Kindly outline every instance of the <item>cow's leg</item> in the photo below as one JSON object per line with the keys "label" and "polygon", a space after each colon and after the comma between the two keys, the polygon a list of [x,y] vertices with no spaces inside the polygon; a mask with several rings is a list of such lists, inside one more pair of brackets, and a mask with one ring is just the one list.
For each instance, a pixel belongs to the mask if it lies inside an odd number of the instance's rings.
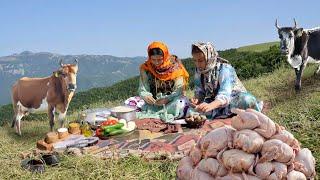
{"label": "cow's leg", "polygon": [[60,112],[59,115],[58,119],[59,119],[60,128],[63,127],[64,127],[64,122],[66,115],[67,111],[63,112],[65,113]]}
{"label": "cow's leg", "polygon": [[26,111],[23,109],[22,109],[21,105],[17,104],[14,107],[14,115],[12,125],[12,127],[16,127],[15,128],[16,133],[20,135],[21,137],[21,119],[26,115],[27,111]]}
{"label": "cow's leg", "polygon": [[301,89],[301,78],[304,70],[306,66],[306,63],[302,63],[302,65],[301,65],[299,70],[295,69],[296,71],[296,76],[295,89],[296,91],[300,91]]}
{"label": "cow's leg", "polygon": [[320,63],[317,69],[314,74],[315,75],[319,75],[320,73]]}
{"label": "cow's leg", "polygon": [[15,117],[15,127],[16,133],[20,135],[21,137],[21,120],[24,116],[25,114],[22,112],[18,112],[16,116]]}
{"label": "cow's leg", "polygon": [[297,77],[296,75],[295,88],[296,91],[300,91],[301,89],[301,73],[298,73]]}
{"label": "cow's leg", "polygon": [[12,128],[15,126],[16,122],[17,113],[15,111],[13,117],[11,127]]}
{"label": "cow's leg", "polygon": [[298,91],[300,90],[301,86],[301,82],[298,81],[299,77],[298,79],[299,75],[300,69],[295,68],[295,73],[296,77],[295,84],[295,90]]}
{"label": "cow's leg", "polygon": [[54,107],[50,105],[48,105],[48,113],[49,119],[50,131],[53,131],[54,123]]}
{"label": "cow's leg", "polygon": [[298,75],[299,69],[296,68],[294,69],[295,71],[296,78]]}
{"label": "cow's leg", "polygon": [[13,110],[14,112],[12,121],[11,128],[13,128],[15,126],[17,114],[18,113],[18,109],[16,108],[18,108],[15,101],[11,101],[13,102]]}

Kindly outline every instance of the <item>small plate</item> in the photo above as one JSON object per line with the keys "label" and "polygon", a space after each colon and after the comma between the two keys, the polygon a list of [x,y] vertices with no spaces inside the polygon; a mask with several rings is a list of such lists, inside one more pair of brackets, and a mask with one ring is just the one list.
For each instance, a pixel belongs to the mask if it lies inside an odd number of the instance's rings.
{"label": "small plate", "polygon": [[187,124],[185,120],[186,119],[179,119],[175,120],[169,123],[172,124]]}

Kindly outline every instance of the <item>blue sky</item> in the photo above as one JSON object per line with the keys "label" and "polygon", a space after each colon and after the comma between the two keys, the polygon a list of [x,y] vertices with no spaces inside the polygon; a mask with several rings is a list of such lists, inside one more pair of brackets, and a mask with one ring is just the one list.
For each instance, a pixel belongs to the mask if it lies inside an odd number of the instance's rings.
{"label": "blue sky", "polygon": [[142,0],[133,1],[109,0],[29,0],[0,0],[0,56],[8,55],[26,50],[37,52],[43,51],[64,54],[106,54],[118,56],[146,56],[146,47],[152,41],[156,40],[165,42],[169,47],[171,52],[181,57],[189,57],[191,43],[198,41],[212,41],[219,50],[252,44],[277,40],[277,35],[274,25],[275,18],[279,18],[279,25],[290,26],[294,23],[292,19],[294,16],[301,27],[310,28],[320,25],[319,0],[310,1],[282,0],[196,0],[164,0],[160,1]]}

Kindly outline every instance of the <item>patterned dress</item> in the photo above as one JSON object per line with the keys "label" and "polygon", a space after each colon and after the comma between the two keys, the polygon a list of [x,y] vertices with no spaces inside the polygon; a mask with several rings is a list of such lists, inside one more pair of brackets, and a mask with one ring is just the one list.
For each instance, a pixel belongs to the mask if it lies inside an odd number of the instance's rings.
{"label": "patterned dress", "polygon": [[212,111],[206,114],[210,119],[219,118],[223,118],[227,117],[231,115],[231,108],[238,108],[243,109],[252,108],[261,111],[262,107],[262,102],[258,101],[254,96],[247,91],[237,76],[235,71],[233,67],[229,64],[223,63],[218,62],[214,68],[211,73],[202,74],[196,70],[194,79],[195,83],[195,97],[199,99],[202,102],[212,103],[214,100],[218,100],[222,102],[223,106]]}
{"label": "patterned dress", "polygon": [[174,80],[168,81],[162,81],[156,78],[149,72],[143,71],[140,75],[140,79],[138,91],[140,97],[151,96],[155,98],[156,100],[164,98],[168,99],[169,103],[163,106],[152,105],[147,103],[143,105],[141,109],[142,111],[137,113],[138,119],[145,118],[155,118],[160,119],[166,122],[172,122],[176,118],[182,117],[184,113],[184,109],[186,105],[186,99],[183,95],[183,77],[179,77]]}

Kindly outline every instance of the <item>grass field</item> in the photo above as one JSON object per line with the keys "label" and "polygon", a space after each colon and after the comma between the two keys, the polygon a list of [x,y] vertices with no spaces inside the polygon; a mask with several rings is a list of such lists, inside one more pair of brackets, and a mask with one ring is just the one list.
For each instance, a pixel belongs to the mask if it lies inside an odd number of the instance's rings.
{"label": "grass field", "polygon": [[[17,136],[7,123],[0,128],[0,179],[100,179],[175,179],[175,170],[177,163],[168,161],[162,162],[146,162],[134,157],[121,160],[100,160],[90,156],[79,157],[65,156],[62,157],[61,164],[56,167],[47,167],[45,174],[33,174],[20,168],[20,162],[19,153],[32,150],[35,146],[35,142],[43,137],[49,128],[48,121],[33,119],[31,120],[22,122],[22,137]],[[313,76],[316,66],[308,66],[302,79],[302,90],[299,94],[294,91],[294,73],[292,69],[286,69],[282,68],[271,74],[267,74],[257,78],[244,81],[245,85],[249,91],[266,102],[268,109],[267,115],[275,121],[289,129],[302,144],[302,147],[308,147],[313,153],[317,161],[317,166],[316,168],[318,175],[320,171],[320,153],[319,149],[320,145],[320,77]],[[111,106],[119,104],[121,100],[114,102],[106,102],[92,105],[93,107],[106,106]],[[76,117],[78,113],[69,114],[69,119]]]}
{"label": "grass field", "polygon": [[243,46],[239,48],[236,49],[241,52],[247,51],[256,52],[261,52],[267,50],[272,46],[277,45],[279,45],[279,42],[270,42],[266,43],[256,44],[253,45]]}

